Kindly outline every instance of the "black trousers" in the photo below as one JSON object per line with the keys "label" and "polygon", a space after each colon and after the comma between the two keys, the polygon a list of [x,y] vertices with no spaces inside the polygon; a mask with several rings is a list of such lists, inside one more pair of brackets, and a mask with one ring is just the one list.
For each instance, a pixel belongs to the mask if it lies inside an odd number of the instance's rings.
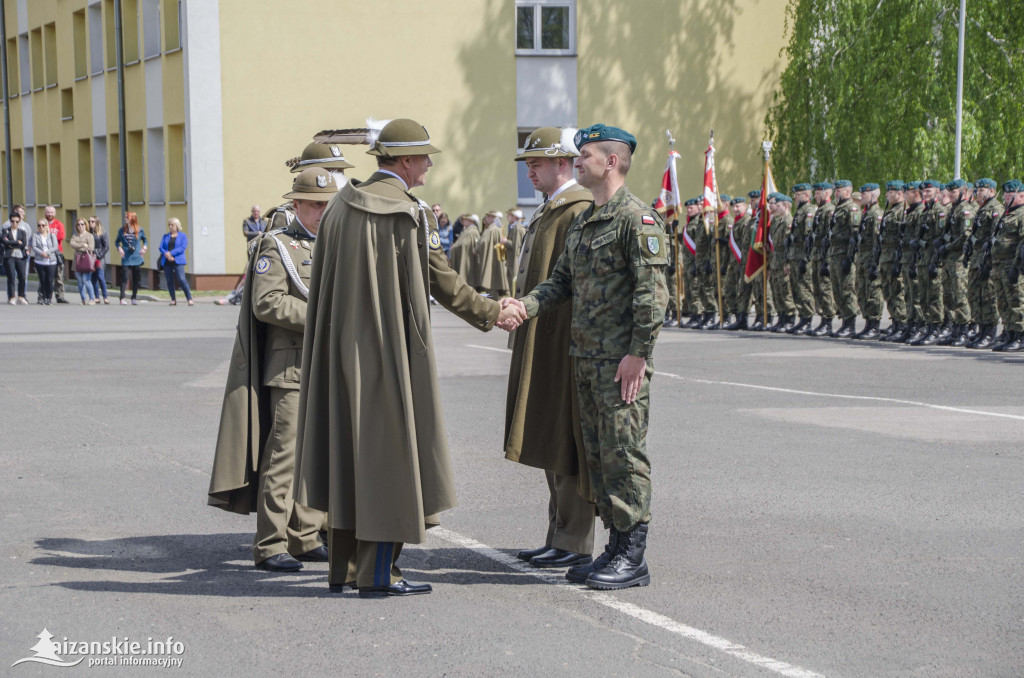
{"label": "black trousers", "polygon": [[7,287],[8,299],[20,297],[24,297],[26,292],[26,283],[28,262],[27,258],[16,259],[8,256],[4,261],[4,267],[7,278]]}
{"label": "black trousers", "polygon": [[136,300],[141,279],[141,265],[121,265],[120,290],[120,300],[125,298],[126,285],[128,281],[129,273],[131,280],[132,300]]}
{"label": "black trousers", "polygon": [[57,265],[52,263],[40,266],[37,261],[36,270],[39,280],[38,296],[40,300],[47,301],[51,300],[54,292],[53,288]]}

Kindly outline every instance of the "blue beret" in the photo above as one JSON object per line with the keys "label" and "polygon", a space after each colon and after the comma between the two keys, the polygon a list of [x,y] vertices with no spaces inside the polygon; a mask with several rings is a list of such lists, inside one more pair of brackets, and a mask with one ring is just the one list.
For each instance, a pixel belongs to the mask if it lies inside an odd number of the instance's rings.
{"label": "blue beret", "polygon": [[993,179],[989,178],[979,178],[974,184],[975,188],[990,188],[994,189],[997,188],[997,184]]}
{"label": "blue beret", "polygon": [[946,187],[947,189],[952,190],[960,189],[966,186],[966,182],[962,179],[955,179],[948,183]]}
{"label": "blue beret", "polygon": [[920,190],[921,186],[921,182],[917,181],[910,181],[905,183],[905,190]]}
{"label": "blue beret", "polygon": [[871,182],[860,185],[859,192],[863,192],[877,190],[880,188],[879,184]]}
{"label": "blue beret", "polygon": [[792,199],[787,195],[780,192],[772,192],[768,197],[769,201],[773,199],[777,202],[792,202]]}
{"label": "blue beret", "polygon": [[835,186],[831,182],[825,181],[813,185],[814,190],[832,190]]}
{"label": "blue beret", "polygon": [[692,206],[697,204],[699,200],[700,199],[694,198],[689,198],[691,199],[687,199],[684,203],[684,206]]}
{"label": "blue beret", "polygon": [[903,181],[899,180],[891,180],[886,183],[886,189],[896,191],[905,191],[905,185]]}
{"label": "blue beret", "polygon": [[920,182],[920,189],[933,188],[939,188],[939,183],[935,180],[927,179]]}
{"label": "blue beret", "polygon": [[808,183],[799,183],[795,185],[790,189],[794,192],[805,191],[812,191],[812,186]]}
{"label": "blue beret", "polygon": [[748,197],[752,199],[759,199],[761,195],[761,191],[760,189],[756,189],[748,192]]}
{"label": "blue beret", "polygon": [[741,195],[732,199],[730,202],[731,205],[735,205],[741,203],[746,203],[747,201],[746,197],[745,197]]}
{"label": "blue beret", "polygon": [[1003,193],[1015,193],[1024,191],[1024,185],[1021,181],[1016,179],[1006,181],[1002,186]]}
{"label": "blue beret", "polygon": [[628,145],[631,152],[635,151],[637,143],[636,139],[633,135],[626,131],[617,127],[609,126],[602,124],[594,124],[589,127],[581,129],[577,132],[574,138],[574,143],[579,150],[587,143],[599,141],[616,141],[624,143]]}
{"label": "blue beret", "polygon": [[852,182],[845,179],[841,179],[834,182],[834,188],[852,187]]}
{"label": "blue beret", "polygon": [[720,198],[721,203],[726,204],[724,203],[728,203],[732,200],[732,196],[731,196],[727,194],[720,194],[719,198]]}

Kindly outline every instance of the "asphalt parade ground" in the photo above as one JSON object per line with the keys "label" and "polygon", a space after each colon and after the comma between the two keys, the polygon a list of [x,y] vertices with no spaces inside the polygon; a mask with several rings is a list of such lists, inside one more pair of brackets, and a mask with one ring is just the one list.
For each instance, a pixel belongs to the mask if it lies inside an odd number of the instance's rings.
{"label": "asphalt parade ground", "polygon": [[[515,561],[515,551],[542,545],[548,492],[541,471],[505,461],[501,449],[509,352],[505,332],[481,333],[434,306],[434,338],[459,502],[422,545],[408,545],[399,563],[409,581],[432,583],[432,595],[374,601],[327,591],[326,564],[309,563],[296,575],[254,570],[250,549],[255,520],[207,507],[206,493],[237,309],[202,302],[193,307],[148,303],[137,306],[0,307],[0,507],[0,675],[193,676],[473,676],[512,675],[631,676],[1020,676],[1024,666],[1024,355],[746,333],[664,330],[656,346],[650,436],[654,501],[648,553],[651,587],[599,593]],[[139,663],[144,658],[175,659],[162,667]],[[74,668],[19,660],[42,657]]]}

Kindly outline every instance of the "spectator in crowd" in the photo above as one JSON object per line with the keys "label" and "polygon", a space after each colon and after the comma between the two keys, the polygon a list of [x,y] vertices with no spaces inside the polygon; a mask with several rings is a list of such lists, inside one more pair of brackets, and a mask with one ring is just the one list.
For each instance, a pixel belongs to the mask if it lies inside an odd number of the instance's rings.
{"label": "spectator in crowd", "polygon": [[35,263],[35,268],[39,278],[37,304],[48,305],[52,304],[54,278],[57,265],[59,248],[56,235],[50,231],[46,218],[38,220],[37,231],[32,237],[31,242],[32,257]]}
{"label": "spectator in crowd", "polygon": [[438,233],[440,238],[441,244],[446,256],[450,258],[450,252],[452,244],[453,228],[447,213],[442,212],[438,218]]}
{"label": "spectator in crowd", "polygon": [[105,266],[105,259],[109,249],[109,240],[99,219],[94,215],[88,218],[89,231],[93,234],[95,247],[95,263],[93,278],[94,297],[99,301],[101,292],[103,304],[109,304],[107,293],[107,288]]}
{"label": "spectator in crowd", "polygon": [[90,305],[98,303],[93,286],[93,271],[95,264],[95,250],[94,237],[88,230],[86,218],[79,218],[75,224],[75,231],[69,242],[74,251],[74,257],[75,271],[82,305]]}
{"label": "spectator in crowd", "polygon": [[48,223],[50,232],[56,236],[58,244],[57,256],[54,281],[54,295],[58,304],[68,303],[65,298],[64,289],[64,276],[65,260],[63,254],[63,243],[65,239],[65,227],[63,223],[56,218],[56,207],[47,205],[44,209],[44,216]]}
{"label": "spectator in crowd", "polygon": [[115,244],[122,259],[120,282],[120,303],[125,306],[126,302],[125,297],[126,286],[130,275],[132,292],[131,305],[137,305],[137,294],[140,283],[141,269],[144,260],[143,256],[148,248],[148,241],[144,232],[139,226],[136,212],[126,212],[124,224],[118,233]]}
{"label": "spectator in crowd", "polygon": [[[265,231],[267,227],[267,221],[261,217],[261,209],[259,205],[253,205],[251,209],[251,215],[243,221],[243,233],[247,241],[251,240],[259,234]],[[168,286],[170,290],[170,282]]]}
{"label": "spectator in crowd", "polygon": [[28,263],[28,249],[29,238],[22,227],[20,215],[16,211],[12,213],[9,221],[0,234],[0,245],[2,249],[3,265],[7,279],[8,303],[12,305],[19,304],[27,304],[26,295],[26,282]]}
{"label": "spectator in crowd", "polygon": [[[187,263],[186,254],[188,243],[187,235],[182,231],[180,221],[172,216],[168,221],[168,231],[163,237],[159,246],[160,258],[160,264],[164,271],[167,288],[171,299],[169,305],[176,306],[175,280],[182,290],[189,306],[194,305],[189,286],[185,276],[185,268]],[[258,207],[254,207],[254,214],[258,214]]]}

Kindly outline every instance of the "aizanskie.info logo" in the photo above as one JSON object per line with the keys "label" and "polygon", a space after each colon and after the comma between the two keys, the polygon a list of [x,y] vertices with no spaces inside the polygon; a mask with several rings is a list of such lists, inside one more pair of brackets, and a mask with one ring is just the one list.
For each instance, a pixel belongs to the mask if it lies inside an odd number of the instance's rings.
{"label": "aizanskie.info logo", "polygon": [[119,638],[115,636],[103,641],[76,641],[66,637],[54,641],[54,636],[45,628],[36,636],[38,640],[29,650],[35,654],[13,662],[12,668],[25,663],[39,663],[57,667],[72,667],[81,664],[88,666],[118,666],[135,667],[150,666],[164,668],[181,667],[185,648],[183,643],[171,637],[159,641],[149,636],[145,642],[132,640],[127,636]]}

